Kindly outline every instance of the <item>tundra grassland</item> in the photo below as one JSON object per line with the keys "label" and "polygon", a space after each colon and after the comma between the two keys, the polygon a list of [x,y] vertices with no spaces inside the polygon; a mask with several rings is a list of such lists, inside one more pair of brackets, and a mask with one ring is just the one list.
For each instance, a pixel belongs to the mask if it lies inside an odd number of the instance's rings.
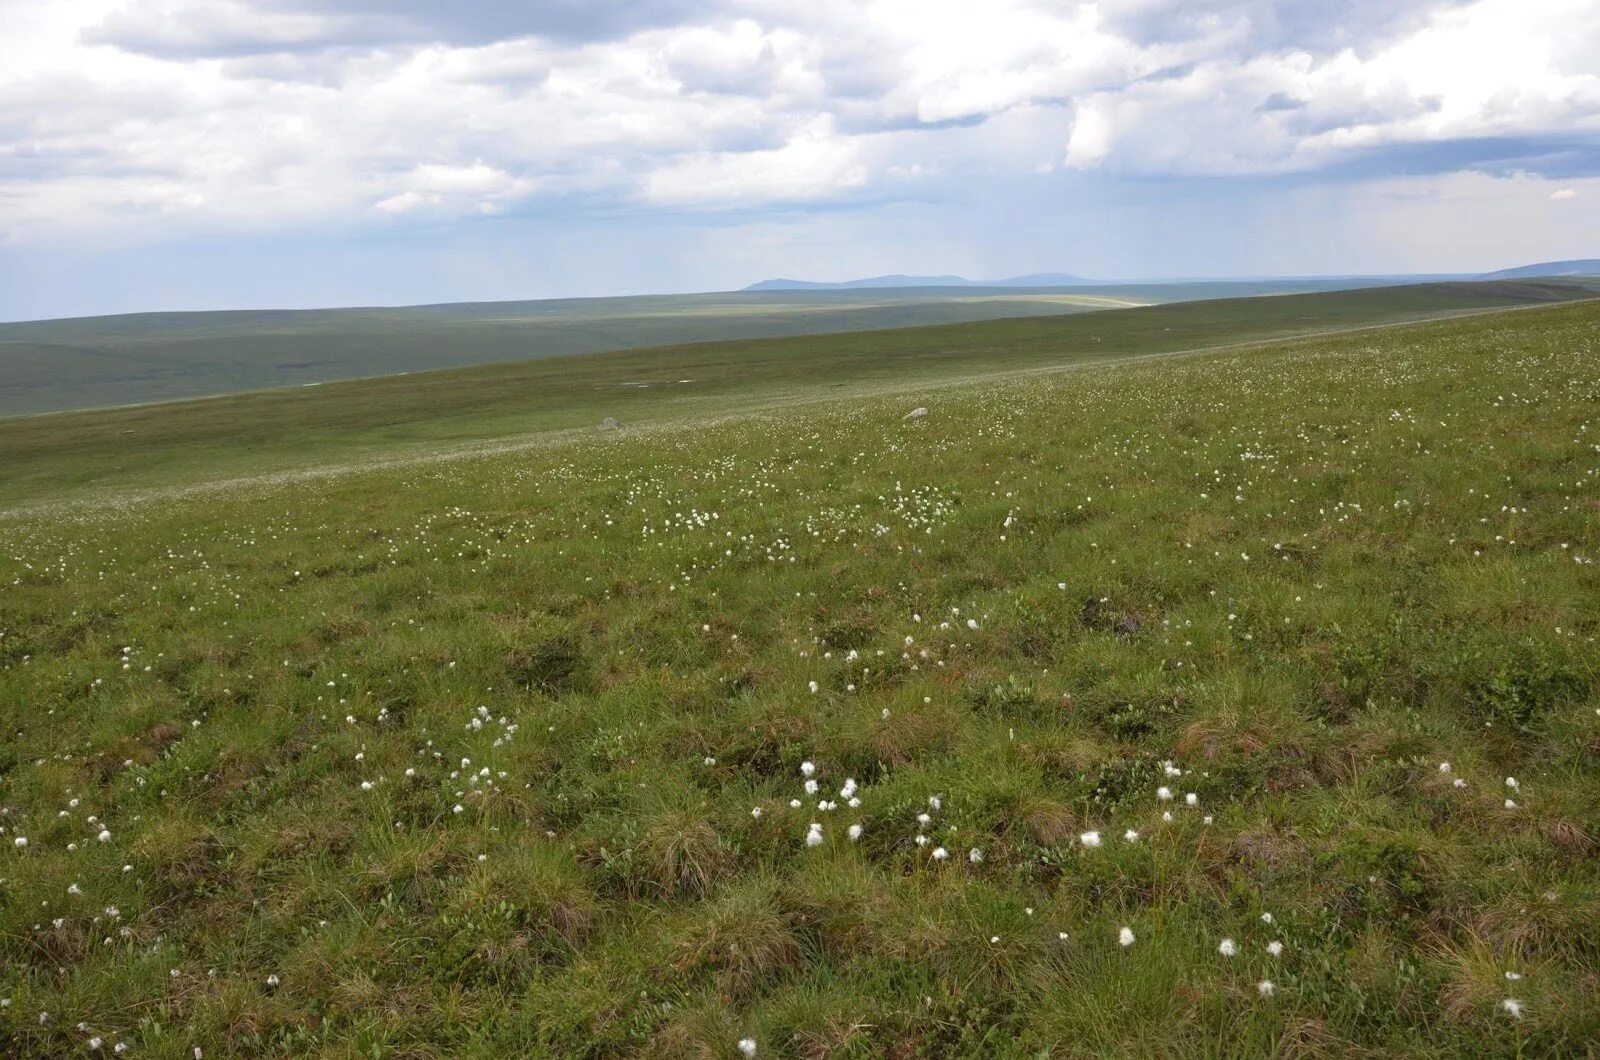
{"label": "tundra grassland", "polygon": [[1600,580],[1600,305],[1592,301],[805,407],[671,429],[613,431],[539,449],[97,510],[91,507],[0,519],[0,1052],[11,1055],[456,1057],[1586,1056],[1600,1039]]}

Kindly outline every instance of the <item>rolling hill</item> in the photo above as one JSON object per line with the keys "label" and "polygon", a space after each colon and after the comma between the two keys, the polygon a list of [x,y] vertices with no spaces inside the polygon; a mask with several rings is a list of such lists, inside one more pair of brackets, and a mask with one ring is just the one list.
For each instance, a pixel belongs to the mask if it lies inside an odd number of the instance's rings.
{"label": "rolling hill", "polygon": [[593,429],[607,415],[632,425],[683,417],[711,418],[773,402],[820,399],[863,387],[926,385],[986,372],[1047,370],[1080,364],[1588,297],[1595,292],[1577,283],[1511,282],[1446,284],[1168,303],[1128,309],[883,330],[715,342],[516,362],[273,390],[207,399],[0,420],[0,505],[82,490],[103,492],[165,485],[198,472],[245,474],[376,455],[421,454],[541,432]]}
{"label": "rolling hill", "polygon": [[1584,1057],[1600,1039],[1600,485],[1594,454],[1600,301],[1569,301],[1574,286],[1505,282],[1189,303],[1094,314],[631,351],[0,423],[0,488],[44,503],[0,522],[0,1053],[17,1057],[987,1057]]}
{"label": "rolling hill", "polygon": [[146,403],[549,357],[721,340],[754,339],[1077,313],[1146,304],[1348,288],[1349,280],[1195,282],[1071,287],[872,289],[752,292],[322,310],[155,313],[0,324],[0,416]]}

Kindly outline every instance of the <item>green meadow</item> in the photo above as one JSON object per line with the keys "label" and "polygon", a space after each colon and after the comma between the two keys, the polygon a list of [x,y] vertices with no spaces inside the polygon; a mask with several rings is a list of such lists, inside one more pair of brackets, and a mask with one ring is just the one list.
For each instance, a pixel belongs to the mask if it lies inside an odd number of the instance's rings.
{"label": "green meadow", "polygon": [[0,879],[0,1051],[8,1055],[439,1057],[1560,1057],[1593,1055],[1600,1035],[1600,304],[1561,284],[1446,285],[1182,304],[921,328],[627,351],[0,423]]}

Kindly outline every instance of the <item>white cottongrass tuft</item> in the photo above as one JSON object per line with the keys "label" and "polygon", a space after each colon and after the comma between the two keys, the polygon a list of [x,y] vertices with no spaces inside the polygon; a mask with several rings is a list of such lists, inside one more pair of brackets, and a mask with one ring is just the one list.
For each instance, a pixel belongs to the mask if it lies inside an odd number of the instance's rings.
{"label": "white cottongrass tuft", "polygon": [[1088,848],[1096,848],[1100,847],[1102,842],[1099,831],[1086,831],[1080,835],[1080,842],[1083,847]]}
{"label": "white cottongrass tuft", "polygon": [[757,1042],[752,1038],[743,1038],[738,1041],[737,1046],[738,1051],[744,1056],[749,1057],[755,1056],[757,1051]]}
{"label": "white cottongrass tuft", "polygon": [[815,775],[816,769],[814,762],[808,760],[801,762],[800,771],[803,777],[809,778]]}
{"label": "white cottongrass tuft", "polygon": [[973,864],[981,863],[984,859],[982,851],[978,848],[974,847],[969,850],[968,857],[969,862]]}
{"label": "white cottongrass tuft", "polygon": [[812,822],[809,827],[805,842],[808,847],[813,847],[821,845],[823,841],[822,825],[818,822]]}
{"label": "white cottongrass tuft", "polygon": [[1237,947],[1233,939],[1229,938],[1223,938],[1218,947],[1218,953],[1224,957],[1230,958],[1236,955],[1237,951]]}
{"label": "white cottongrass tuft", "polygon": [[1191,792],[1185,794],[1185,802],[1187,806],[1194,807],[1198,805],[1198,794]]}
{"label": "white cottongrass tuft", "polygon": [[854,842],[858,841],[862,833],[863,829],[861,824],[856,823],[849,826],[847,830],[847,834],[850,841]]}
{"label": "white cottongrass tuft", "polygon": [[1139,841],[1139,833],[1133,829],[1129,829],[1124,833],[1123,837],[1126,842],[1133,843]]}
{"label": "white cottongrass tuft", "polygon": [[1278,940],[1274,940],[1269,942],[1266,948],[1269,955],[1275,958],[1281,956],[1285,947],[1282,942]]}
{"label": "white cottongrass tuft", "polygon": [[1173,793],[1169,787],[1163,786],[1158,788],[1156,793],[1159,800],[1164,801],[1170,801],[1173,797]]}
{"label": "white cottongrass tuft", "polygon": [[1273,996],[1275,990],[1275,986],[1273,982],[1269,980],[1261,980],[1257,985],[1257,989],[1260,996],[1264,998]]}
{"label": "white cottongrass tuft", "polygon": [[1127,925],[1120,928],[1118,939],[1120,945],[1124,947],[1128,947],[1134,944],[1135,938],[1133,931]]}
{"label": "white cottongrass tuft", "polygon": [[1523,1002],[1518,999],[1512,998],[1504,998],[1500,1004],[1500,1008],[1512,1017],[1519,1019],[1522,1017],[1523,1007]]}
{"label": "white cottongrass tuft", "polygon": [[940,846],[934,849],[931,854],[932,858],[936,861],[944,861],[949,857],[948,852],[944,847]]}

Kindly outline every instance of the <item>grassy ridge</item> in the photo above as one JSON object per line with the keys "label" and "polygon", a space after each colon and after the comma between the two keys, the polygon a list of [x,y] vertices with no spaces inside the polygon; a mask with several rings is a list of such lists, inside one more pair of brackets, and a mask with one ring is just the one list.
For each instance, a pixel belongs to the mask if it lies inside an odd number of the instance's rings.
{"label": "grassy ridge", "polygon": [[0,504],[55,497],[74,489],[159,486],[196,477],[249,473],[529,432],[592,427],[607,415],[632,423],[708,417],[758,404],[826,396],[851,386],[904,384],[986,372],[1057,366],[1494,307],[1532,304],[1589,295],[1582,286],[1538,283],[1421,285],[1305,295],[1192,302],[1110,312],[856,333],[705,344],[509,364],[144,407],[0,420]]}
{"label": "grassy ridge", "polygon": [[752,292],[451,304],[390,308],[153,313],[0,324],[0,415],[143,403],[507,361],[684,343],[913,326],[1070,312],[1121,305],[1347,288],[1353,281],[1273,280],[1118,285],[1061,289],[960,288],[795,292]]}
{"label": "grassy ridge", "polygon": [[[0,1046],[11,1056],[53,1056],[128,1042],[136,1055],[729,1056],[748,1037],[762,1056],[1577,1056],[1600,1040],[1600,688],[1595,551],[1599,535],[1600,304],[1582,303],[952,389],[775,411],[751,422],[602,435],[572,445],[105,512],[5,520],[0,626]],[[992,355],[1003,366],[1037,363],[1022,337]]]}

